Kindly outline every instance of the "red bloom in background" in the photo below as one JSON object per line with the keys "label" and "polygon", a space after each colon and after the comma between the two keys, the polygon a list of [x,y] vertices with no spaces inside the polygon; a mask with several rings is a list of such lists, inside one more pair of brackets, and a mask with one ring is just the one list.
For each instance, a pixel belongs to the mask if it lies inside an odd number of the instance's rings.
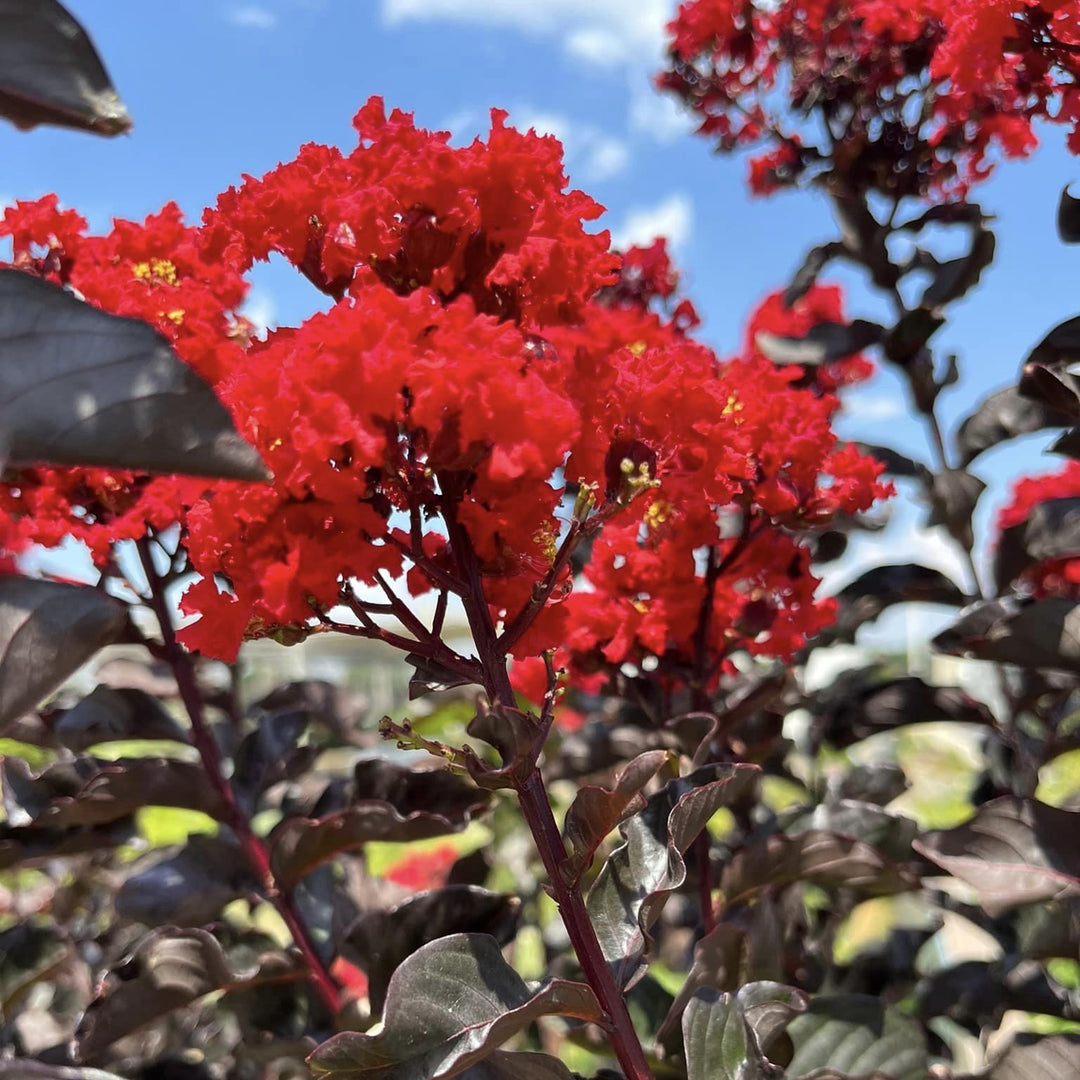
{"label": "red bloom in background", "polygon": [[670,25],[670,64],[657,80],[660,87],[676,94],[701,117],[699,131],[724,150],[763,145],[767,149],[751,162],[751,188],[760,194],[828,173],[841,190],[877,190],[890,197],[937,195],[962,198],[973,184],[988,176],[995,156],[1024,157],[1036,147],[1033,122],[1045,118],[1074,124],[1070,142],[1076,142],[1080,23],[1075,5],[1049,0],[1039,4],[1024,0],[917,0],[901,5],[875,1],[753,3],[746,0],[687,0]]}
{"label": "red bloom in background", "polygon": [[[1024,478],[1013,485],[1012,501],[1000,510],[997,523],[1000,532],[1026,522],[1039,504],[1052,500],[1080,497],[1080,462],[1070,460],[1060,472],[1038,477]],[[1038,596],[1059,596],[1080,600],[1080,558],[1046,559],[1023,572],[1021,580],[1032,587]]]}

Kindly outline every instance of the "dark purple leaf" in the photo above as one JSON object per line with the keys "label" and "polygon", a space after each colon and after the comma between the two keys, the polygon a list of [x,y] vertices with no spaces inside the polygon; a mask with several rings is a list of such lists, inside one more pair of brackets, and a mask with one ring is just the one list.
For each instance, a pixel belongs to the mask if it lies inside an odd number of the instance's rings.
{"label": "dark purple leaf", "polygon": [[1021,905],[1051,900],[1063,901],[1080,896],[1080,848],[1076,843],[1080,832],[1080,813],[1071,813],[1033,800],[1006,796],[981,806],[972,819],[957,828],[930,833],[913,844],[919,852],[948,873],[966,882],[976,890],[981,905],[993,918]]}
{"label": "dark purple leaf", "polygon": [[442,692],[465,685],[473,685],[476,680],[469,678],[447,668],[430,658],[410,653],[405,659],[415,670],[409,681],[409,699],[414,700],[429,693]]}
{"label": "dark purple leaf", "polygon": [[496,1051],[477,1065],[458,1075],[459,1080],[575,1080],[575,1075],[557,1058],[542,1053]]}
{"label": "dark purple leaf", "polygon": [[226,817],[226,809],[220,796],[210,783],[203,768],[194,763],[164,758],[135,758],[104,762],[89,758],[57,762],[35,776],[23,759],[9,758],[3,761],[5,804],[13,798],[30,819],[29,823],[35,827],[58,828],[89,825],[106,825],[130,816],[143,806],[168,806],[200,811],[218,819]]}
{"label": "dark purple leaf", "polygon": [[999,591],[1003,591],[1018,577],[1031,567],[1045,560],[1080,557],[1080,497],[1052,499],[1038,504],[1030,510],[1027,520],[1002,531],[995,558],[995,578]]}
{"label": "dark purple leaf", "polygon": [[571,854],[564,865],[569,882],[575,885],[590,866],[595,852],[606,836],[627,816],[644,808],[647,802],[641,792],[670,758],[669,752],[662,750],[652,750],[636,757],[620,770],[611,789],[590,785],[580,788],[565,818],[564,834],[571,847]]}
{"label": "dark purple leaf", "polygon": [[69,1067],[46,1064],[40,1061],[23,1059],[0,1061],[0,1080],[124,1080],[115,1074],[93,1068]]}
{"label": "dark purple leaf", "polygon": [[1076,672],[1080,671],[1080,606],[1073,601],[1053,597],[1035,600],[1015,597],[1007,597],[997,600],[978,602],[962,612],[958,621],[933,639],[932,644],[939,652],[1035,668],[1044,668]]}
{"label": "dark purple leaf", "polygon": [[523,784],[534,767],[541,751],[544,733],[537,718],[516,709],[501,705],[492,707],[481,701],[476,715],[467,728],[468,734],[487,743],[496,749],[501,760],[498,766],[489,765],[478,758],[470,748],[466,748],[466,766],[475,783],[486,790],[517,788]]}
{"label": "dark purple leaf", "polygon": [[79,129],[102,135],[115,135],[130,130],[131,118],[117,94],[99,56],[85,30],[57,0],[1,0],[0,5],[0,113],[24,130],[43,123]]}
{"label": "dark purple leaf", "polygon": [[916,1015],[924,1021],[937,1016],[946,1016],[959,1023],[976,1027],[990,1026],[1009,1009],[1074,1020],[1080,1014],[1065,988],[1051,979],[1043,965],[1033,960],[1025,960],[1009,966],[999,961],[967,961],[937,972],[922,980],[916,988]]}
{"label": "dark purple leaf", "polygon": [[134,689],[115,689],[100,684],[94,691],[61,716],[55,724],[54,731],[60,742],[69,750],[80,752],[98,744],[128,740],[161,740],[187,743],[187,733],[156,699],[145,691]]}
{"label": "dark purple leaf", "polygon": [[963,257],[945,262],[937,270],[932,281],[923,294],[920,304],[924,309],[936,310],[962,297],[978,283],[984,270],[993,262],[996,246],[995,234],[980,225],[975,231],[969,253]]}
{"label": "dark purple leaf", "polygon": [[912,843],[917,834],[918,826],[914,820],[888,811],[872,803],[842,799],[817,805],[812,811],[797,818],[785,830],[789,836],[797,836],[812,830],[822,834],[829,833],[861,841],[896,863],[909,862],[912,858]]}
{"label": "dark purple leaf", "polygon": [[931,509],[928,526],[943,525],[954,539],[965,549],[970,550],[974,542],[972,518],[979,500],[987,485],[979,478],[961,469],[947,469],[934,475],[930,483],[928,495]]}
{"label": "dark purple leaf", "polygon": [[263,792],[276,783],[295,778],[312,764],[317,753],[315,747],[302,747],[298,744],[308,725],[307,712],[291,711],[260,716],[255,729],[243,738],[234,756],[233,785],[242,808],[250,815],[254,813]]}
{"label": "dark purple leaf", "polygon": [[132,953],[112,971],[107,984],[85,1012],[76,1036],[79,1057],[88,1063],[98,1059],[112,1043],[149,1023],[210,993],[254,982],[265,965],[279,975],[291,969],[291,963],[277,956],[261,958],[246,970],[234,970],[217,939],[205,930],[169,927],[154,931],[141,940]]}
{"label": "dark purple leaf", "polygon": [[891,1080],[926,1080],[929,1061],[925,1034],[921,1025],[894,1009],[886,1007],[879,999],[863,995],[848,994],[812,998],[806,1011],[794,1017],[785,1029],[794,1046],[794,1052],[784,1075],[791,1080],[805,1078],[887,1078]]}
{"label": "dark purple leaf", "polygon": [[918,876],[862,841],[833,833],[809,830],[794,836],[776,835],[739,850],[724,868],[720,882],[725,907],[732,908],[751,899],[764,888],[779,887],[799,881],[807,881],[826,888],[846,887],[863,896],[889,895],[910,890],[918,885]]}
{"label": "dark purple leaf", "polygon": [[833,686],[818,694],[810,706],[817,715],[814,731],[817,737],[839,748],[844,748],[880,732],[909,724],[948,721],[992,725],[994,719],[985,706],[971,698],[959,688],[932,686],[915,676],[906,676],[882,682],[875,681],[873,673],[868,680],[866,671],[843,674]]}
{"label": "dark purple leaf", "polygon": [[1017,935],[1019,949],[1022,955],[1036,959],[1047,959],[1057,957],[1074,957],[1080,954],[1080,897],[1060,902],[1051,902],[1024,908],[1017,913]]}
{"label": "dark purple leaf", "polygon": [[876,567],[865,572],[837,593],[839,608],[835,624],[823,636],[828,640],[852,641],[856,632],[860,626],[877,618],[887,609],[899,603],[916,602],[958,606],[964,603],[966,598],[962,590],[941,572],[918,564],[900,564]]}
{"label": "dark purple leaf", "polygon": [[127,609],[100,590],[10,575],[0,577],[0,731],[51,693],[100,649],[120,639],[128,624]]}
{"label": "dark purple leaf", "polygon": [[769,982],[756,982],[744,986],[735,993],[721,993],[711,988],[700,989],[687,1004],[682,1020],[683,1037],[688,1080],[764,1080],[777,1075],[777,1068],[769,1058],[770,1045],[797,1014],[807,1008],[807,996],[795,988]]}
{"label": "dark purple leaf", "polygon": [[1080,428],[1073,427],[1064,433],[1048,448],[1047,452],[1061,455],[1080,461]]}
{"label": "dark purple leaf", "polygon": [[609,856],[591,890],[586,904],[604,955],[619,986],[627,987],[638,977],[650,938],[649,933],[671,892],[680,887],[687,877],[683,853],[719,809],[743,798],[753,789],[759,774],[756,767],[747,765],[720,765],[701,768],[686,777],[672,781],[649,799],[645,808],[618,826],[626,842]]}
{"label": "dark purple leaf", "polygon": [[921,365],[925,370],[919,373],[919,386],[912,388],[924,398],[934,398],[937,389],[926,349],[927,342],[945,322],[944,317],[935,311],[920,307],[906,313],[889,332],[883,343],[883,350],[887,359],[911,373],[916,366]]}
{"label": "dark purple leaf", "polygon": [[1074,416],[1080,407],[1075,400],[1080,383],[1070,371],[1080,360],[1080,315],[1065,321],[1052,329],[1029,354],[1024,362],[1019,387],[1020,393]]}
{"label": "dark purple leaf", "polygon": [[0,871],[18,867],[30,867],[46,865],[57,859],[113,848],[128,843],[136,833],[130,818],[102,826],[87,826],[70,829],[51,829],[36,827],[14,827],[0,823]]}
{"label": "dark purple leaf", "polygon": [[174,353],[165,338],[143,321],[107,314],[52,284],[16,270],[0,269],[0,345],[6,358],[0,373],[0,448],[11,465],[51,464],[93,466],[259,481],[269,476],[256,451],[237,434],[230,415],[206,382]]}
{"label": "dark purple leaf", "polygon": [[791,283],[783,294],[783,305],[789,309],[813,288],[821,272],[827,264],[835,258],[843,256],[847,249],[842,242],[831,242],[811,249],[806,255],[802,264],[793,277]]}
{"label": "dark purple leaf", "polygon": [[1067,425],[1071,422],[1066,414],[1058,412],[1043,403],[1022,396],[1016,387],[1007,387],[988,396],[961,425],[955,440],[959,452],[961,465],[966,466],[982,453],[1003,441],[1049,428]]}
{"label": "dark purple leaf", "polygon": [[[1041,1035],[1021,1031],[1011,1040],[1006,1049],[991,1065],[989,1069],[978,1074],[978,1080],[1061,1080],[1080,1080],[1080,1033]],[[956,1080],[976,1080],[975,1077],[963,1076]]]}
{"label": "dark purple leaf", "polygon": [[[270,836],[271,861],[276,877],[285,884],[293,884],[336,855],[358,848],[369,842],[408,842],[461,832],[473,817],[487,809],[487,802],[481,793],[471,789],[472,803],[461,809],[454,801],[446,800],[446,805],[454,809],[455,817],[426,810],[414,810],[404,815],[390,802],[383,800],[365,800],[318,819],[290,818],[280,823]],[[445,775],[436,769],[416,774],[433,778]],[[440,800],[436,797],[428,801],[428,805],[439,805]]]}
{"label": "dark purple leaf", "polygon": [[856,318],[851,324],[823,321],[813,327],[801,338],[778,335],[762,331],[755,336],[755,345],[773,363],[784,365],[792,364],[815,367],[849,357],[879,342],[884,334],[884,328],[876,323]]}
{"label": "dark purple leaf", "polygon": [[35,983],[45,978],[71,955],[71,947],[57,929],[25,920],[0,932],[0,1015],[11,1016],[15,1007]]}
{"label": "dark purple leaf", "polygon": [[438,768],[411,769],[381,758],[372,758],[359,761],[355,767],[352,798],[355,803],[374,800],[390,803],[403,817],[416,813],[436,814],[454,821],[462,821],[477,811],[479,806],[487,804],[488,797],[463,779],[446,769]]}
{"label": "dark purple leaf", "polygon": [[382,1028],[376,1035],[345,1031],[334,1036],[314,1052],[308,1060],[315,1077],[332,1077],[336,1080],[446,1080],[483,1061],[512,1036],[545,1015],[560,1014],[597,1022],[603,1017],[592,991],[583,984],[552,980],[535,989],[528,986],[504,960],[496,939],[483,934],[460,934],[435,940],[411,955],[396,970],[389,984]]}
{"label": "dark purple leaf", "polygon": [[369,979],[368,995],[373,1013],[381,1012],[390,978],[401,963],[420,948],[436,939],[463,933],[481,933],[493,936],[501,947],[507,945],[515,937],[520,911],[520,902],[513,897],[469,886],[448,886],[440,889],[417,893],[388,911],[375,911],[361,916],[347,932],[345,943]]}
{"label": "dark purple leaf", "polygon": [[154,927],[167,925],[198,926],[214,921],[225,906],[259,886],[248,866],[247,860],[237,845],[222,838],[197,835],[189,838],[188,843],[175,854],[165,856],[155,853],[140,861],[118,891],[115,898],[115,910],[120,917]]}
{"label": "dark purple leaf", "polygon": [[1068,184],[1063,188],[1060,198],[1057,213],[1057,231],[1062,242],[1070,244],[1080,242],[1080,200],[1070,194]]}
{"label": "dark purple leaf", "polygon": [[310,721],[348,739],[368,710],[368,702],[362,695],[342,688],[325,681],[312,679],[287,683],[277,687],[253,705],[250,711],[257,723],[261,715],[288,712],[304,712]]}

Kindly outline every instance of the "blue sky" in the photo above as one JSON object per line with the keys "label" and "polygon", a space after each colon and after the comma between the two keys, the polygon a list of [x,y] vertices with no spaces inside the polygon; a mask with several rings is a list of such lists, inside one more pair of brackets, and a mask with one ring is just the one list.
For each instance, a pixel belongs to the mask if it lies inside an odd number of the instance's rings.
{"label": "blue sky", "polygon": [[[671,235],[687,288],[704,317],[703,337],[723,354],[735,349],[745,315],[763,293],[784,284],[809,246],[835,235],[826,205],[815,195],[791,194],[755,201],[745,195],[745,160],[714,156],[674,107],[650,90],[649,75],[660,64],[662,26],[675,9],[672,0],[194,0],[182,4],[128,0],[70,0],[68,5],[90,30],[136,123],[132,134],[113,141],[44,128],[27,135],[0,127],[0,196],[29,198],[53,190],[102,229],[113,215],[139,218],[173,197],[193,216],[244,172],[260,174],[310,140],[353,145],[350,117],[372,93],[416,114],[420,123],[468,139],[485,125],[489,106],[509,108],[512,121],[558,134],[566,143],[571,179],[608,207],[607,224],[618,240],[648,241],[657,232]],[[1080,249],[1064,248],[1054,238],[1054,215],[1060,188],[1080,175],[1080,162],[1064,152],[1062,132],[1049,128],[1033,161],[1004,165],[980,193],[983,206],[997,215],[998,260],[936,340],[961,356],[962,381],[942,402],[943,417],[952,427],[981,395],[1014,380],[1025,352],[1052,326],[1080,309]],[[925,454],[925,438],[906,413],[901,384],[887,371],[849,398],[859,412],[842,423],[842,433]],[[294,322],[309,312],[316,298],[303,280],[281,265],[258,271],[251,314],[264,320]],[[984,519],[1002,499],[1006,482],[1017,472],[1056,468],[1059,459],[1040,456],[1050,438],[1041,435],[984,456],[975,468],[992,486],[980,513]],[[901,514],[888,534],[889,556],[952,567],[955,561],[940,539],[916,532],[912,514]],[[849,311],[871,317],[881,309],[853,278],[849,282]],[[879,551],[847,564],[845,576],[883,556]]]}

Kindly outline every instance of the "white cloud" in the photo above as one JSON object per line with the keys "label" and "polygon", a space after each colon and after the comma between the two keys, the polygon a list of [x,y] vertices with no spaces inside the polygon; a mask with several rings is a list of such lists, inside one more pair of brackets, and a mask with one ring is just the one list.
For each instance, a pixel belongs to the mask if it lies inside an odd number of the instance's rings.
{"label": "white cloud", "polygon": [[660,94],[645,77],[630,81],[630,107],[629,122],[631,130],[648,136],[658,142],[667,144],[689,135],[698,124],[688,110],[669,94]]}
{"label": "white cloud", "polygon": [[674,0],[513,0],[382,0],[382,16],[391,25],[411,20],[441,20],[511,28],[536,36],[556,37],[573,56],[606,66],[645,56],[654,59],[662,47],[664,26],[674,13]]}
{"label": "white cloud", "polygon": [[278,20],[276,14],[267,8],[256,5],[246,5],[234,8],[228,13],[228,20],[237,27],[267,31],[274,29],[277,25]]}
{"label": "white cloud", "polygon": [[259,337],[265,338],[267,331],[277,327],[277,312],[276,305],[269,293],[254,288],[247,298],[241,312],[254,326]]}
{"label": "white cloud", "polygon": [[901,394],[890,395],[879,393],[866,393],[848,392],[843,395],[844,409],[849,411],[852,418],[857,421],[878,423],[895,419],[907,415],[907,409]]}
{"label": "white cloud", "polygon": [[622,249],[633,244],[647,245],[659,237],[665,237],[673,248],[679,248],[689,237],[693,222],[693,206],[689,197],[682,193],[674,193],[653,207],[636,208],[630,211],[621,227],[613,230],[613,246]]}
{"label": "white cloud", "polygon": [[575,182],[588,184],[607,180],[624,172],[630,161],[630,149],[624,140],[608,134],[594,125],[580,123],[564,115],[542,112],[525,107],[510,109],[510,121],[521,130],[534,129],[538,134],[555,136],[563,144],[568,170]]}

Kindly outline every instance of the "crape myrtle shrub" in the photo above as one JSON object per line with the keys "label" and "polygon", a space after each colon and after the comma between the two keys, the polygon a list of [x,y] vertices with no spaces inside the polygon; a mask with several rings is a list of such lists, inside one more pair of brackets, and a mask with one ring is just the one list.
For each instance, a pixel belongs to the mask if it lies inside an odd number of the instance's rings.
{"label": "crape myrtle shrub", "polygon": [[[698,3],[679,9],[661,82],[702,115],[701,132],[725,149],[762,143],[754,187],[820,186],[836,205],[839,232],[751,315],[738,356],[722,359],[693,339],[698,320],[661,243],[613,255],[594,200],[567,188],[557,141],[513,130],[495,110],[489,136],[459,149],[373,98],[356,114],[354,150],[305,145],[292,161],[226,191],[195,225],[172,207],[98,237],[54,196],[16,203],[2,219],[12,259],[0,273],[0,543],[0,721],[4,726],[0,988],[3,1080],[248,1080],[312,1076],[352,1080],[839,1077],[1077,1076],[1080,877],[1074,792],[1038,786],[1080,744],[1071,706],[1080,668],[1077,471],[1022,481],[999,520],[993,585],[980,598],[919,564],[879,567],[824,600],[813,567],[836,559],[897,476],[921,485],[931,513],[970,557],[980,483],[967,466],[1003,438],[1061,428],[1056,453],[1075,455],[1080,404],[1074,321],[1052,330],[1025,361],[1019,382],[982,402],[954,436],[940,430],[935,404],[957,367],[934,356],[932,337],[994,256],[987,218],[968,194],[998,156],[1031,153],[1035,118],[1073,123],[1076,4]],[[87,37],[58,3],[0,3],[0,109],[20,126],[57,122],[109,135],[130,123]],[[805,662],[894,603],[970,604],[935,642],[941,650],[995,661],[1000,708],[878,664],[809,691]],[[245,641],[269,637],[284,646],[326,633],[374,639],[401,651],[412,672],[413,720],[375,722],[351,694],[323,683],[292,683],[251,702],[238,675]],[[872,373],[871,350],[904,372],[930,437],[933,464],[834,439],[840,388]],[[903,737],[928,720],[967,731],[976,761],[947,804],[912,809]],[[252,262],[281,255],[321,293],[319,314],[259,339],[239,312]],[[892,325],[846,318],[839,289],[817,279],[833,258],[857,264],[894,305]],[[22,553],[70,537],[87,545],[99,575],[93,583],[25,575]],[[98,687],[81,698],[56,688],[106,644],[129,649],[98,668]],[[969,250],[945,262],[920,245],[931,223],[962,232]],[[1080,211],[1066,194],[1058,218],[1064,240],[1080,239]],[[462,650],[444,631],[450,611],[463,613],[472,641]],[[382,740],[426,756],[372,754]]]}

